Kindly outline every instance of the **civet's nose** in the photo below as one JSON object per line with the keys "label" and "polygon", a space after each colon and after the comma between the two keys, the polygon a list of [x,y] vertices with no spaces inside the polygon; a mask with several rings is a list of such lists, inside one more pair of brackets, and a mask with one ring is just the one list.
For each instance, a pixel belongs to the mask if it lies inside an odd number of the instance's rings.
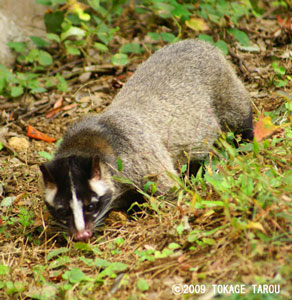
{"label": "civet's nose", "polygon": [[82,230],[73,234],[73,239],[76,241],[81,241],[88,240],[92,235],[92,234],[91,230],[85,229],[83,230]]}

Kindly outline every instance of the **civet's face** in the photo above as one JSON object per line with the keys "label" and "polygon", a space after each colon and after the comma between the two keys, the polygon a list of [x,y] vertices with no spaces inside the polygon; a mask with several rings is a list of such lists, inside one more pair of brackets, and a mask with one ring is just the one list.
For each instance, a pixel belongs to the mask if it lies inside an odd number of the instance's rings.
{"label": "civet's face", "polygon": [[95,227],[100,225],[107,213],[111,208],[112,192],[109,185],[101,178],[101,172],[98,158],[89,158],[77,156],[55,159],[40,166],[42,172],[45,185],[45,202],[50,212],[59,225],[71,234],[75,240],[86,240],[91,237]]}

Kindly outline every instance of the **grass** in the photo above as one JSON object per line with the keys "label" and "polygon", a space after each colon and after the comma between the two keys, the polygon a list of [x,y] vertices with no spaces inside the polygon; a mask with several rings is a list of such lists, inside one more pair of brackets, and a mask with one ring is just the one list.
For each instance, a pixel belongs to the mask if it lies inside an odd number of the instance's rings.
{"label": "grass", "polygon": [[[0,272],[0,299],[127,299],[179,299],[183,296],[172,294],[172,286],[176,284],[185,284],[185,299],[192,298],[197,293],[202,296],[209,291],[214,296],[222,291],[219,286],[213,288],[211,284],[235,286],[239,283],[245,287],[245,293],[220,294],[225,299],[288,299],[291,294],[292,265],[291,207],[292,173],[291,165],[292,157],[292,139],[291,120],[287,111],[279,110],[278,114],[274,116],[282,126],[281,132],[266,140],[242,145],[237,149],[228,143],[229,137],[221,139],[204,164],[205,172],[201,169],[195,177],[181,179],[180,183],[182,187],[177,193],[175,201],[169,202],[151,197],[146,208],[130,221],[123,213],[113,212],[107,220],[107,224],[90,243],[75,243],[60,233],[55,234],[47,224],[49,218],[41,200],[31,193],[21,194],[11,199],[7,197],[1,202],[1,212],[0,247],[1,251]],[[270,289],[280,287],[280,293],[261,293],[262,286],[268,284]],[[9,164],[1,164],[1,173],[8,173]],[[24,185],[30,183],[24,173]]]}

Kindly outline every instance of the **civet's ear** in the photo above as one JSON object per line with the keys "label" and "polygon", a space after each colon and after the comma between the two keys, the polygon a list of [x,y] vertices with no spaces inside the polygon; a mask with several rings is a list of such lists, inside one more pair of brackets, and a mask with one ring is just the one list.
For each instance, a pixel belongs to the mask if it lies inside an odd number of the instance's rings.
{"label": "civet's ear", "polygon": [[91,175],[91,179],[101,180],[99,179],[101,179],[101,175],[100,160],[98,156],[94,156],[92,159],[92,164]]}
{"label": "civet's ear", "polygon": [[40,165],[40,169],[42,173],[45,185],[51,184],[55,184],[55,181],[48,167],[48,164],[46,163],[44,163]]}

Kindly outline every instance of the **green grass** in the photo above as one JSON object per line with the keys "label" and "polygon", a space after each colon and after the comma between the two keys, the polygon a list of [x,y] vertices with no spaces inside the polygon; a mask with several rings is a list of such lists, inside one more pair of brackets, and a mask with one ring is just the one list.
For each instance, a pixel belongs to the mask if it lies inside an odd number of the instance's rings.
{"label": "green grass", "polygon": [[[239,8],[235,1],[202,1],[192,5],[191,10],[180,1],[142,1],[146,8],[140,7],[114,18],[109,12],[108,19],[98,29],[108,28],[107,40],[87,39],[85,46],[72,39],[64,48],[59,45],[58,36],[50,35],[50,42],[57,38],[56,48],[49,48],[55,58],[49,72],[76,59],[83,57],[82,64],[92,63],[88,54],[81,56],[74,54],[74,47],[84,51],[96,47],[104,54],[94,64],[105,64],[117,53],[118,63],[136,63],[135,59],[142,60],[158,46],[179,39],[199,37],[211,40],[218,46],[224,41],[226,53],[232,49],[240,60],[247,62],[250,72],[249,89],[263,98],[254,98],[257,112],[264,110],[281,129],[278,133],[262,141],[243,144],[238,148],[232,146],[232,135],[222,137],[195,177],[173,179],[179,181],[180,188],[171,201],[149,195],[142,211],[129,218],[123,213],[111,213],[105,226],[98,231],[89,243],[74,243],[64,233],[56,231],[50,224],[51,220],[45,207],[38,184],[40,177],[38,165],[24,163],[50,158],[54,148],[43,142],[30,140],[30,147],[27,153],[8,153],[1,136],[0,153],[0,299],[128,299],[195,299],[207,293],[219,299],[247,299],[258,300],[290,299],[292,292],[292,159],[291,58],[286,57],[291,42],[289,29],[283,29],[274,36],[274,28],[279,28],[274,15],[267,16],[269,22],[274,22],[272,27],[265,25],[266,18],[254,19],[252,15],[272,11],[268,1],[243,1]],[[79,87],[69,66],[61,73],[46,79],[46,67],[39,53],[35,60],[18,66],[18,75],[4,71],[2,94],[11,98],[30,92],[40,93],[36,77],[30,72],[39,71],[41,62],[45,80],[40,80],[39,85],[49,90],[53,100],[61,97],[54,86],[63,93],[68,87],[64,79],[68,70],[78,91],[86,86]],[[60,138],[64,128],[79,115],[92,110],[78,103],[78,110],[70,117],[61,116],[44,121],[45,117],[29,118],[29,123]],[[234,42],[247,43],[244,31],[253,44],[262,40],[268,50],[258,54],[239,52]],[[188,29],[185,23],[189,10],[194,17],[201,16],[210,28],[205,31],[198,32]],[[239,284],[245,287],[245,294],[214,294],[212,284],[235,286]],[[26,119],[19,122],[12,119],[7,126],[9,134],[25,134],[19,126],[25,125]],[[119,70],[114,76],[96,79],[90,83],[96,86],[103,86],[121,74]],[[263,285],[280,286],[280,294],[258,292]],[[70,93],[64,95],[64,100],[74,102],[74,87],[68,82]],[[287,10],[288,1],[278,1],[277,14]],[[140,193],[155,192],[155,184],[150,181]],[[190,293],[174,296],[172,289],[176,285]],[[107,100],[117,91],[110,84],[106,85]],[[3,117],[13,116],[14,105],[11,110],[0,107]],[[288,100],[278,108],[279,94]],[[101,1],[101,8],[117,1]],[[172,9],[173,5],[180,9],[178,18]],[[35,99],[24,98],[21,102],[34,103]],[[263,32],[258,36],[255,30],[258,26]],[[237,24],[243,31],[231,30]],[[276,88],[282,88],[277,96],[273,93]],[[121,14],[120,8],[116,6],[115,14]],[[92,7],[100,1],[90,1]],[[256,294],[253,290],[253,284],[258,289]],[[55,6],[55,11],[59,11],[61,6]],[[121,160],[117,169],[122,170]],[[39,115],[45,114],[46,107]]]}
{"label": "green grass", "polygon": [[[234,294],[221,296],[227,299],[288,299],[291,292],[291,255],[292,251],[291,220],[291,208],[292,172],[291,167],[292,135],[291,126],[283,126],[282,132],[262,142],[243,144],[237,149],[226,141],[230,140],[223,137],[205,162],[205,173],[201,169],[196,176],[182,180],[180,184],[186,184],[178,191],[175,202],[166,202],[160,199],[154,209],[150,202],[147,210],[142,211],[143,217],[132,221],[122,218],[108,218],[110,223],[89,243],[75,243],[70,240],[65,240],[62,234],[55,235],[48,227],[43,228],[36,220],[48,220],[41,202],[35,209],[30,205],[11,205],[2,200],[1,232],[0,299],[54,299],[101,299],[112,292],[112,299],[147,299],[151,292],[170,300],[172,284],[184,283],[203,286],[212,291],[212,284],[243,284],[246,288],[246,294],[242,295]],[[281,294],[254,294],[252,285],[280,285]],[[283,117],[278,115],[279,123],[288,124],[289,118],[286,112]]]}

